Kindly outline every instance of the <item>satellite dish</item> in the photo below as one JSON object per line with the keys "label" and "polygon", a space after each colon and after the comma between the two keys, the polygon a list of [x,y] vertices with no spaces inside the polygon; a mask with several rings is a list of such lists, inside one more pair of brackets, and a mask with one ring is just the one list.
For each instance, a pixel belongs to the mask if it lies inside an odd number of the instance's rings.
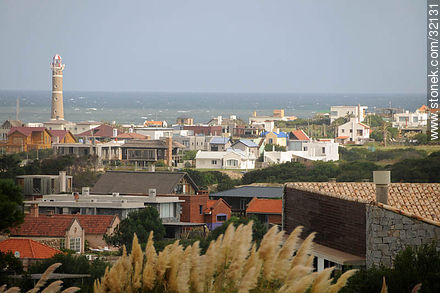
{"label": "satellite dish", "polygon": [[14,255],[16,258],[20,258],[20,252],[19,251],[15,251]]}

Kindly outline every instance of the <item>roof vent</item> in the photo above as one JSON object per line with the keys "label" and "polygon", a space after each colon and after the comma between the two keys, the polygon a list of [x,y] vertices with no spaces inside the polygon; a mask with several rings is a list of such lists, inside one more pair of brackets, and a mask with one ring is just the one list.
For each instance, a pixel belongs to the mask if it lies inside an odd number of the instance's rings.
{"label": "roof vent", "polygon": [[148,192],[149,197],[151,198],[155,198],[156,196],[156,189],[149,189]]}
{"label": "roof vent", "polygon": [[384,204],[388,204],[388,192],[390,181],[390,171],[373,171],[373,179],[376,186],[376,201]]}
{"label": "roof vent", "polygon": [[82,187],[82,195],[85,196],[89,196],[90,194],[90,187]]}
{"label": "roof vent", "polygon": [[115,197],[119,196],[119,193],[118,192],[114,192],[111,194]]}
{"label": "roof vent", "polygon": [[16,251],[15,250],[14,255],[16,258],[20,258],[20,252],[19,251]]}

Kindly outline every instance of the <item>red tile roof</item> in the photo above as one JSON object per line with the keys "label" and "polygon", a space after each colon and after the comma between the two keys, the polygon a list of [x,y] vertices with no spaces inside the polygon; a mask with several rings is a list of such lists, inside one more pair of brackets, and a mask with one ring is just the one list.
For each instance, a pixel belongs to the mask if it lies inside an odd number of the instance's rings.
{"label": "red tile roof", "polygon": [[147,139],[147,136],[141,134],[135,133],[122,133],[117,136],[118,139]]}
{"label": "red tile roof", "polygon": [[357,123],[365,128],[371,128],[367,125],[363,123],[359,122]]}
{"label": "red tile roof", "polygon": [[97,137],[108,138],[113,137],[113,127],[110,126],[105,124],[103,124],[99,126],[90,130],[88,130],[77,135],[79,137]]}
{"label": "red tile roof", "polygon": [[207,202],[207,206],[205,210],[204,209],[204,213],[210,213],[211,211],[211,209],[215,209],[216,206],[222,202],[230,208],[230,205],[225,201],[221,198],[217,199],[219,200],[208,200]]}
{"label": "red tile roof", "polygon": [[68,132],[71,132],[68,130],[48,130],[48,131],[51,135],[53,137],[59,137],[60,142],[65,136],[66,136]]}
{"label": "red tile roof", "polygon": [[346,139],[350,137],[348,136],[340,136],[336,137],[336,139]]}
{"label": "red tile roof", "polygon": [[253,198],[249,203],[247,209],[246,208],[246,213],[250,213],[269,214],[282,214],[282,200],[280,199],[263,199]]}
{"label": "red tile roof", "polygon": [[30,239],[8,239],[0,242],[0,251],[6,253],[10,251],[14,254],[18,251],[20,255],[19,257],[22,258],[45,259],[53,257],[56,253],[57,254],[62,252],[58,250],[38,242]]}
{"label": "red tile roof", "polygon": [[37,217],[29,215],[26,216],[23,223],[19,226],[15,228],[11,229],[10,235],[17,236],[35,236],[42,237],[40,236],[53,237],[65,237],[66,233],[70,228],[73,223],[74,219],[70,217],[59,217],[59,215],[47,215],[41,214]]}
{"label": "red tile roof", "polygon": [[62,215],[56,215],[56,217],[73,219],[75,218],[79,220],[80,224],[83,228],[85,230],[85,234],[106,234],[107,229],[111,227],[114,221],[118,216],[114,215],[70,215],[64,214]]}
{"label": "red tile roof", "polygon": [[[391,183],[389,188],[388,197],[388,205],[405,212],[411,214],[430,220],[440,222],[440,183]],[[312,182],[298,182],[294,183],[288,183],[286,187],[303,190],[343,199],[368,203],[375,201],[375,184],[371,182]]]}
{"label": "red tile roof", "polygon": [[32,132],[41,132],[47,129],[44,127],[12,127],[10,131],[8,132],[8,136],[17,131],[21,133],[26,136],[28,136],[32,134]]}
{"label": "red tile roof", "polygon": [[311,139],[307,136],[307,134],[302,130],[293,130],[291,133],[299,140],[303,141],[307,141]]}
{"label": "red tile roof", "polygon": [[74,220],[77,219],[84,230],[86,234],[105,234],[107,230],[113,223],[117,216],[113,215],[74,215],[62,214],[50,215],[40,214],[37,218],[30,215],[26,216],[23,224],[11,231],[11,235],[20,236],[41,236],[64,237],[66,232],[70,227]]}

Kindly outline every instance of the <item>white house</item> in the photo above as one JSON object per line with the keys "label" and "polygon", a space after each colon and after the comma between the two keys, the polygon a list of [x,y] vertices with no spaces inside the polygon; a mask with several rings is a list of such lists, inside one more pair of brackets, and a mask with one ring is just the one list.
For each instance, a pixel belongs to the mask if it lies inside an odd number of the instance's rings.
{"label": "white house", "polygon": [[331,109],[330,116],[330,123],[331,123],[337,119],[342,117],[346,117],[349,116],[353,118],[358,118],[358,121],[362,122],[365,119],[367,106],[362,106],[359,105],[355,106],[331,106],[330,111]]}
{"label": "white house", "polygon": [[139,128],[135,128],[133,132],[147,136],[148,136],[153,140],[157,140],[164,137],[172,137],[173,135],[173,128],[153,127],[143,127]]}
{"label": "white house", "polygon": [[370,127],[367,125],[360,122],[357,122],[357,118],[351,118],[350,121],[338,127],[338,134],[337,141],[343,144],[349,143],[350,144],[362,144],[369,140],[370,134]]}
{"label": "white house", "polygon": [[231,147],[235,150],[239,150],[243,152],[248,156],[251,158],[257,159],[258,158],[260,153],[259,149],[259,145],[252,140],[246,139],[240,139],[240,140],[234,143],[233,143]]}
{"label": "white house", "polygon": [[237,149],[229,149],[226,151],[198,151],[196,155],[196,169],[201,169],[255,169],[255,164],[256,158],[248,155],[244,152]]}
{"label": "white house", "polygon": [[400,128],[398,129],[411,128],[422,128],[427,126],[428,117],[428,113],[427,108],[425,105],[413,112],[406,111],[405,113],[401,113],[395,114],[394,115],[393,127]]}
{"label": "white house", "polygon": [[313,140],[302,143],[302,150],[291,151],[281,152],[274,151],[270,152],[264,152],[264,162],[271,164],[276,163],[274,164],[296,161],[304,162],[307,161],[335,161],[339,160],[339,154],[338,152],[339,144],[332,139],[324,139],[320,140]]}

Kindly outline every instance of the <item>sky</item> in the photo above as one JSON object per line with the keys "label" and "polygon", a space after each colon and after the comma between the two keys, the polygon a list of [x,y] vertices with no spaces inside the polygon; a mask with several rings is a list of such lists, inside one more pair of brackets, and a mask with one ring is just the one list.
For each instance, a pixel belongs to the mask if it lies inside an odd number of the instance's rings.
{"label": "sky", "polygon": [[0,90],[51,90],[50,62],[53,55],[60,54],[66,66],[64,73],[64,90],[91,91],[154,91],[179,92],[365,93],[424,93],[426,89],[426,1],[415,0],[176,0],[102,1],[2,0],[0,4]]}

